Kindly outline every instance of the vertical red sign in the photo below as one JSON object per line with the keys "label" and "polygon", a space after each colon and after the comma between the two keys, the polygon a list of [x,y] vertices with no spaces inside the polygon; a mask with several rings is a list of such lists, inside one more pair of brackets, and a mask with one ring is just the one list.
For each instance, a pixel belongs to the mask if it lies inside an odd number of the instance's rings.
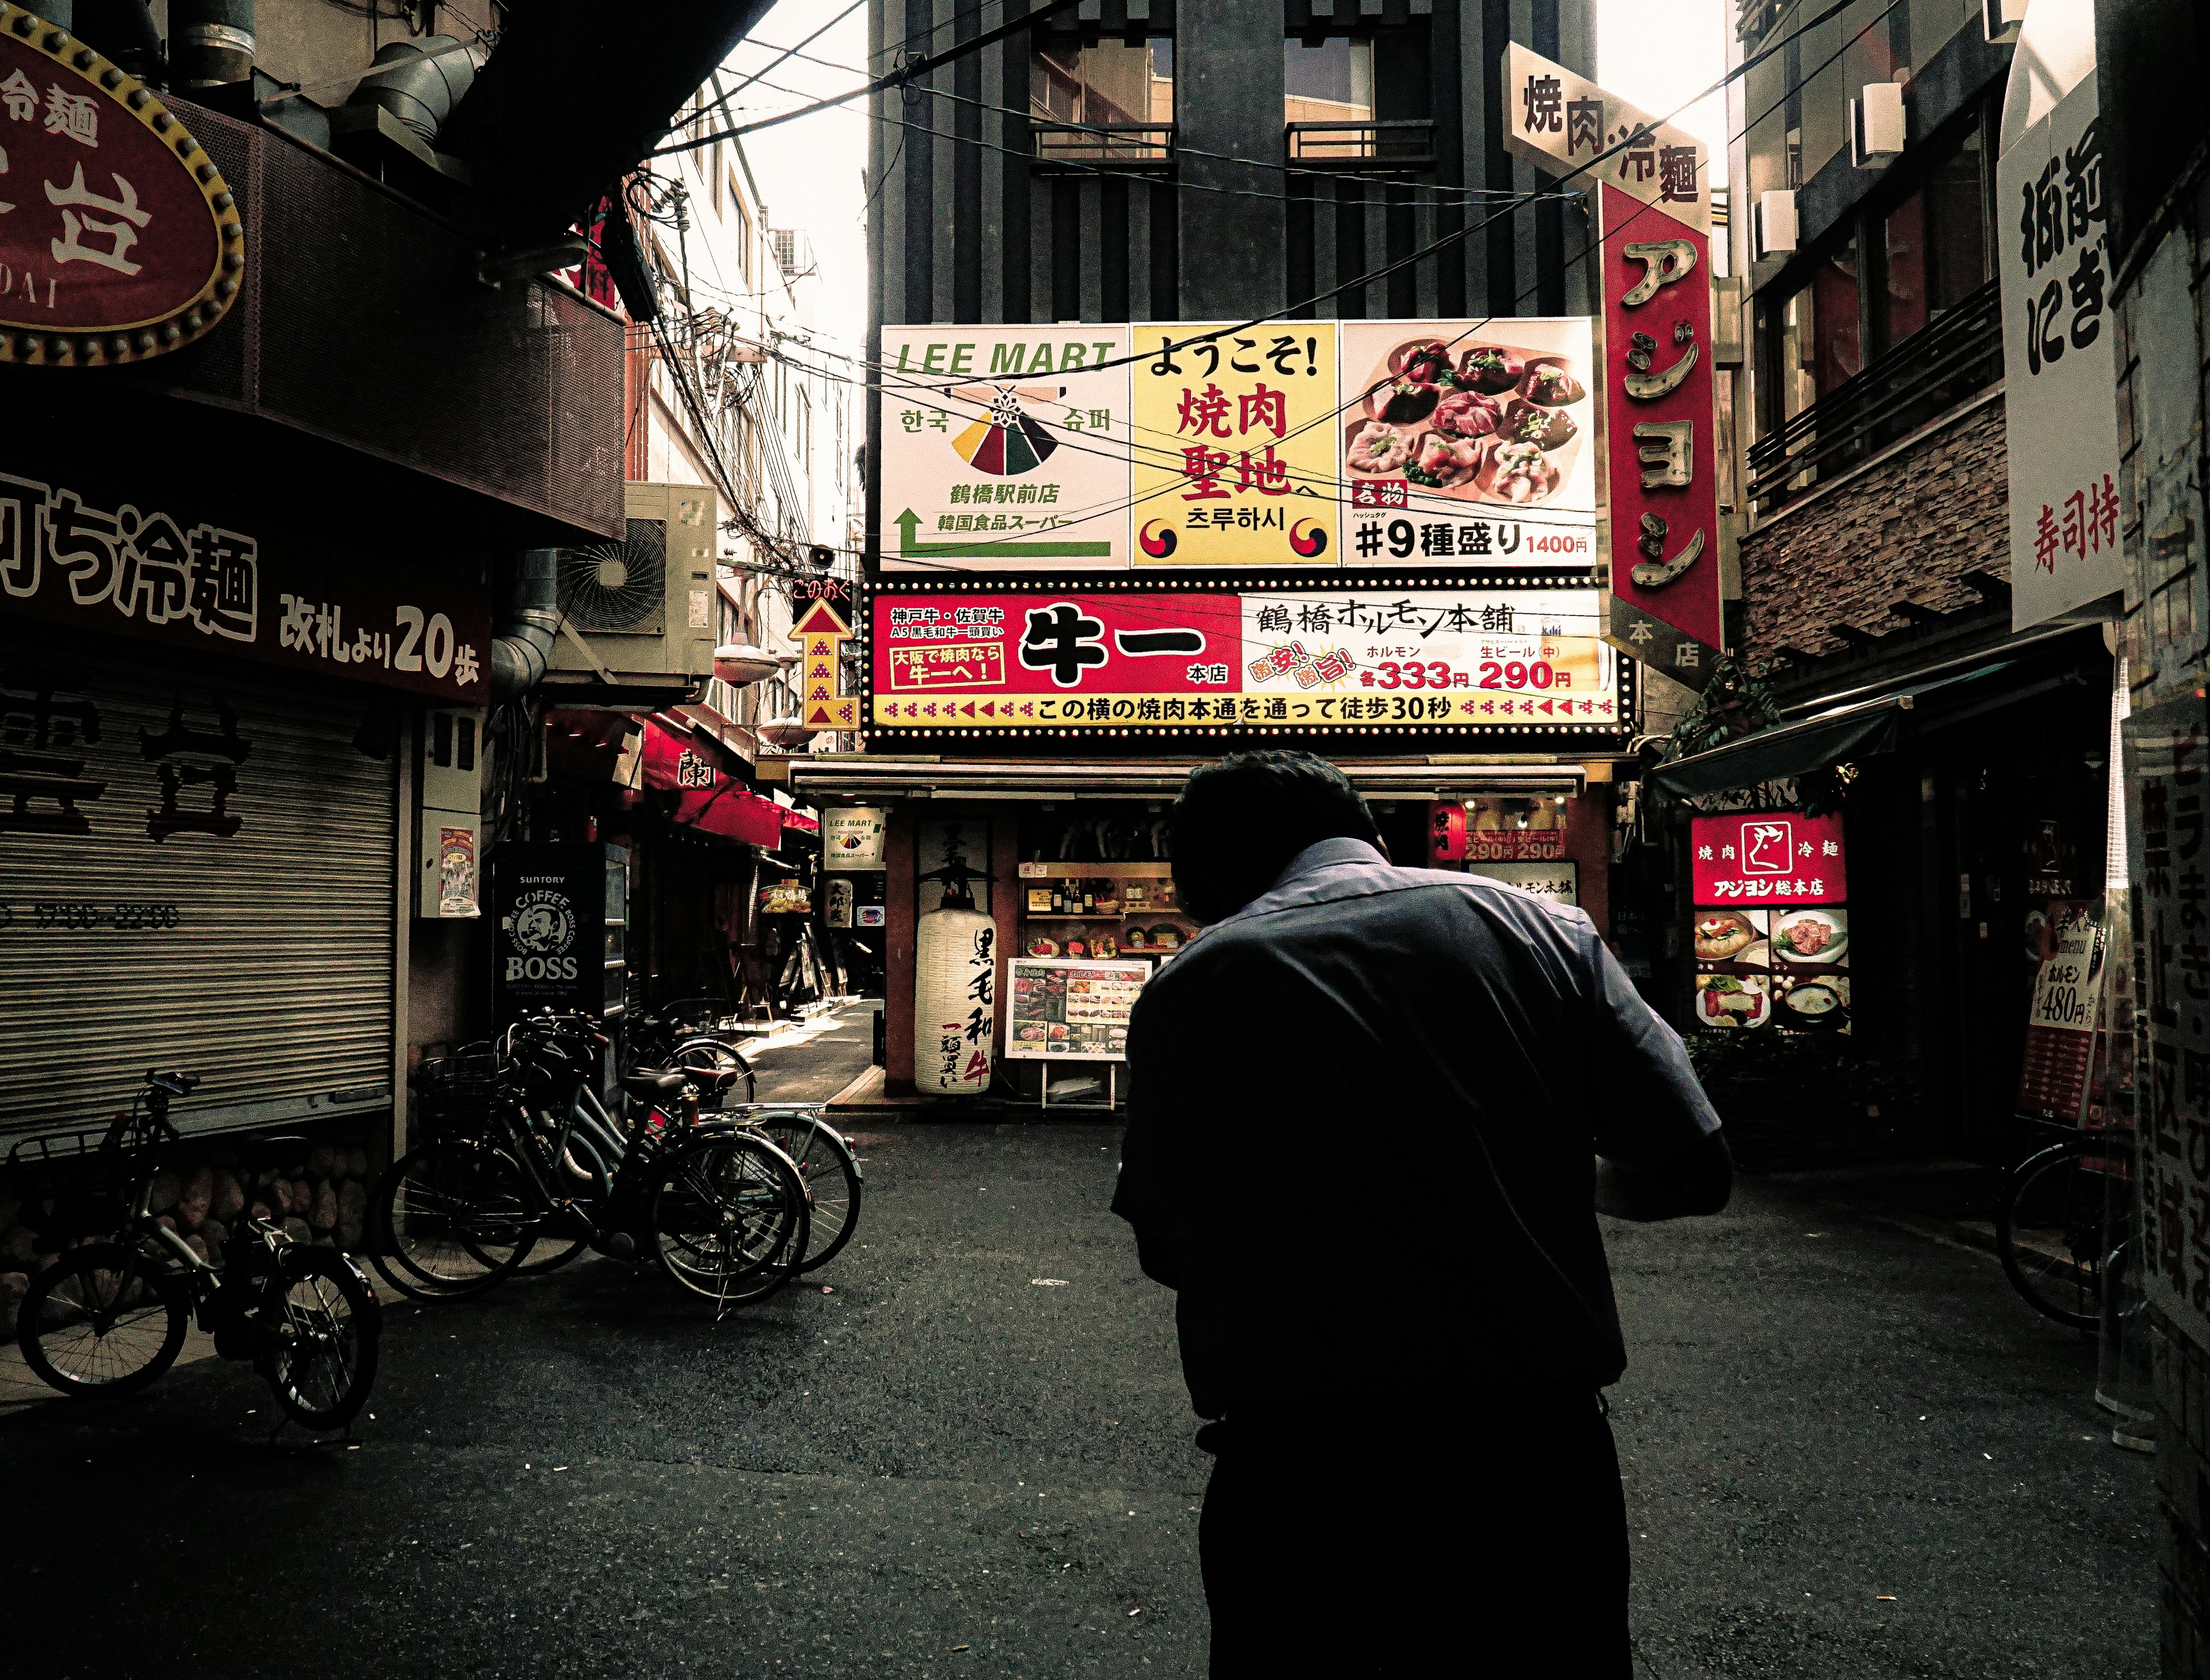
{"label": "vertical red sign", "polygon": [[1708,235],[1688,223],[1606,183],[1602,187],[1606,409],[1609,472],[1611,640],[1676,679],[1700,687],[1723,644]]}

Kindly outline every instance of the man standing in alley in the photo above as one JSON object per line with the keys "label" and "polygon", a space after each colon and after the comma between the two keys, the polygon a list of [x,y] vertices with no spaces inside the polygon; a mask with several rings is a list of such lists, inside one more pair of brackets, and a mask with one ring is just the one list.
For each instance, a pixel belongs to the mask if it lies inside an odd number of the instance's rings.
{"label": "man standing in alley", "polygon": [[1640,1000],[1585,914],[1475,876],[1392,867],[1364,800],[1335,765],[1300,752],[1235,754],[1193,771],[1168,819],[1174,873],[1185,910],[1208,927],[1144,988],[1130,1026],[1131,1114],[1114,1210],[1132,1224],[1144,1273],[1176,1291],[1183,1371],[1214,1465],[1199,1527],[1215,1677],[1404,1673],[1409,1655],[1456,1649],[1449,1671],[1628,1677],[1624,1499],[1602,1393],[1627,1363],[1596,1212],[1641,1221],[1719,1212],[1730,1197],[1731,1162],[1680,1040]]}

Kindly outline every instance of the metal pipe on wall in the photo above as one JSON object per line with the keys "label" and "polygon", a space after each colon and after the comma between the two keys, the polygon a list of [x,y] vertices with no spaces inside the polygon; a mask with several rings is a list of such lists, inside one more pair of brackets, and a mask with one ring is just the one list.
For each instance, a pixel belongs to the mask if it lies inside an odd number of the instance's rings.
{"label": "metal pipe on wall", "polygon": [[256,0],[172,0],[170,9],[171,60],[175,86],[181,91],[202,90],[251,79],[256,52]]}

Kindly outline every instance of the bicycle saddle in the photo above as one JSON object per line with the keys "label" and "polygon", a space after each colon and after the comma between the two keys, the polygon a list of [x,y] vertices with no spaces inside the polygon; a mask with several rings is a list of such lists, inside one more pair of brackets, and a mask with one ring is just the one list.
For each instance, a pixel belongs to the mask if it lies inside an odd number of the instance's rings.
{"label": "bicycle saddle", "polygon": [[685,1073],[661,1070],[642,1069],[623,1076],[623,1088],[629,1095],[647,1102],[673,1101],[680,1098],[691,1080]]}
{"label": "bicycle saddle", "polygon": [[146,1084],[173,1096],[183,1096],[190,1093],[201,1081],[200,1076],[178,1071],[165,1071],[148,1070]]}

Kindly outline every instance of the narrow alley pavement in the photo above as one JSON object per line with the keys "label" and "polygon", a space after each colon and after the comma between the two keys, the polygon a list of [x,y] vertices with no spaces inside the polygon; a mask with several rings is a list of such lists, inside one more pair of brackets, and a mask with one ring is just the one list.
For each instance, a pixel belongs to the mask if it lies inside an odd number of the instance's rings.
{"label": "narrow alley pavement", "polygon": [[[19,1403],[0,1416],[0,1467],[19,1562],[9,1643],[26,1675],[370,1677],[1046,1675],[1202,1676],[1206,1641],[1195,1536],[1205,1472],[1175,1364],[1171,1296],[1141,1278],[1109,1200],[1120,1131],[1113,1124],[914,1125],[862,1132],[867,1192],[858,1241],[819,1277],[717,1325],[648,1274],[597,1259],[442,1310],[391,1302],[373,1413],[348,1447],[270,1438],[267,1393],[245,1371],[209,1358],[182,1366],[143,1397],[108,1405]],[[1614,1398],[1634,1547],[1638,1673],[1649,1677],[2131,1677],[2154,1671],[2150,1464],[2115,1449],[2091,1399],[2092,1350],[2017,1302],[1992,1260],[1748,1180],[1720,1219],[1609,1231],[1633,1363]],[[765,1052],[762,1096],[840,1083],[866,1060],[868,1016],[856,1011],[806,1041]],[[1345,1450],[1371,1456],[1376,1474],[1418,1478],[1422,1451],[1539,1453],[1543,1419],[1511,1439],[1418,1441],[1380,1418],[1345,1418]],[[1383,1272],[1372,1287],[1446,1294],[1479,1283]],[[1468,1642],[1511,1617],[1469,1582]],[[1386,1648],[1394,1620],[1377,1606],[1373,1636]]]}

